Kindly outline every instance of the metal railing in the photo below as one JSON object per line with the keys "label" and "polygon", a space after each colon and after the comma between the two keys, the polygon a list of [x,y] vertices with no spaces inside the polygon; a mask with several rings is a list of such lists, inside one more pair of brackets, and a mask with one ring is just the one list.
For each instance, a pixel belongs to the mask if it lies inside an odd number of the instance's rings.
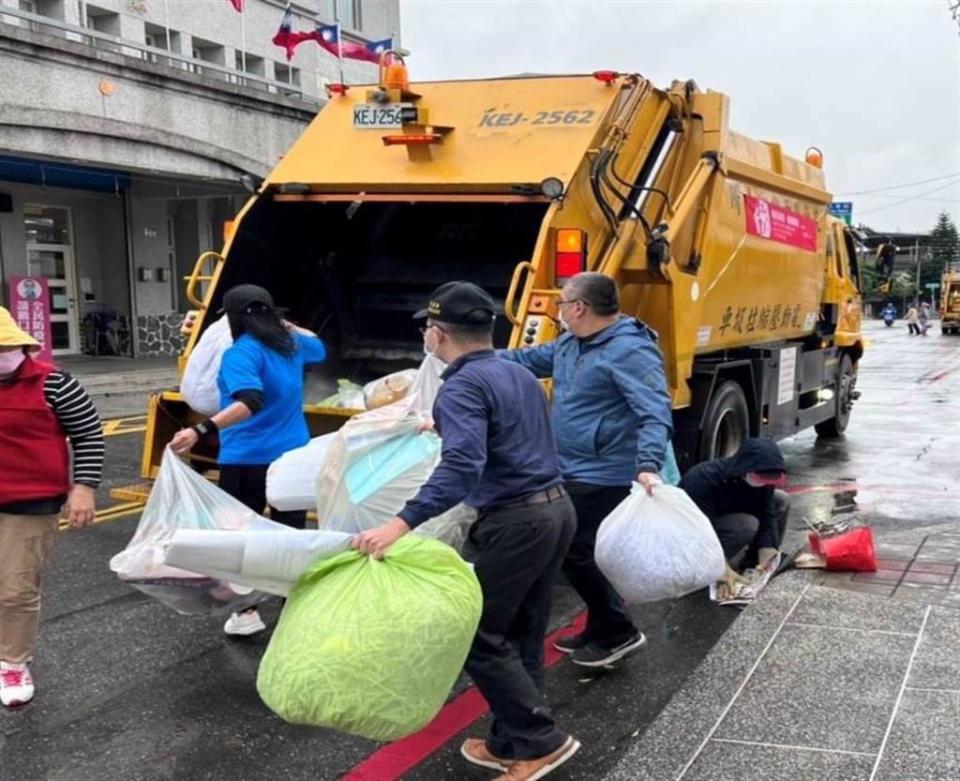
{"label": "metal railing", "polygon": [[319,98],[305,93],[300,85],[283,82],[242,71],[202,59],[192,57],[56,19],[0,5],[0,23],[9,23],[4,17],[12,17],[26,23],[17,27],[35,32],[55,35],[66,40],[87,45],[102,51],[109,51],[144,62],[163,65],[179,72],[199,75],[262,92],[296,98],[315,105],[320,103]]}

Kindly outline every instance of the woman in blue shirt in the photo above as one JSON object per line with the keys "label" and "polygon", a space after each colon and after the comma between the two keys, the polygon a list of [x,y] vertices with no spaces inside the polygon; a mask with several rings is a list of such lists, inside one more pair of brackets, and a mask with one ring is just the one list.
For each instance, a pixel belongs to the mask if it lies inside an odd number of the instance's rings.
{"label": "woman in blue shirt", "polygon": [[[205,435],[219,433],[220,487],[259,514],[266,509],[266,475],[269,465],[286,452],[307,444],[310,436],[303,412],[303,378],[305,366],[324,362],[326,354],[322,341],[313,333],[282,320],[269,292],[255,285],[241,285],[228,290],[222,302],[235,343],[223,354],[218,380],[221,411],[209,419],[177,433],[171,442],[172,450],[184,455]],[[231,616],[224,627],[227,634],[248,635],[264,630],[265,626],[255,609]],[[306,512],[280,512],[271,508],[271,519],[296,528],[304,528]]]}

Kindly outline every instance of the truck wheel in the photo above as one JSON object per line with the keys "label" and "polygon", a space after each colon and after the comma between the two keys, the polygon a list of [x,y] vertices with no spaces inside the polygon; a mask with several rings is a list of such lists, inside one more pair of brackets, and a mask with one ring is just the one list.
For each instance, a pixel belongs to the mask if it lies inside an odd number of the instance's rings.
{"label": "truck wheel", "polygon": [[853,363],[849,355],[844,354],[841,358],[838,375],[837,389],[834,397],[835,409],[835,414],[833,418],[815,425],[815,429],[819,437],[829,438],[838,437],[844,433],[848,425],[852,408],[853,394],[856,381],[856,374],[853,367]]}
{"label": "truck wheel", "polygon": [[734,455],[749,435],[749,411],[745,396],[737,381],[727,380],[719,385],[709,403],[701,435],[700,450],[700,460],[705,461]]}

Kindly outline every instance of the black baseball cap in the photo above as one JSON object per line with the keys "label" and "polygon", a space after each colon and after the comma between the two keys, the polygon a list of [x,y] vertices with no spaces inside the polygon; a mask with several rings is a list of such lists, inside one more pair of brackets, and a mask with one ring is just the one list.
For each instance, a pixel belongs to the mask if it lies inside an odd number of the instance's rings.
{"label": "black baseball cap", "polygon": [[428,318],[446,323],[468,325],[481,325],[494,322],[496,308],[493,299],[480,287],[472,283],[464,281],[453,281],[445,284],[434,290],[425,309],[416,312],[413,319],[423,319]]}
{"label": "black baseball cap", "polygon": [[252,312],[251,307],[260,306],[276,313],[286,311],[276,307],[270,293],[265,289],[259,286],[250,284],[244,284],[233,287],[224,294],[220,313],[239,314]]}

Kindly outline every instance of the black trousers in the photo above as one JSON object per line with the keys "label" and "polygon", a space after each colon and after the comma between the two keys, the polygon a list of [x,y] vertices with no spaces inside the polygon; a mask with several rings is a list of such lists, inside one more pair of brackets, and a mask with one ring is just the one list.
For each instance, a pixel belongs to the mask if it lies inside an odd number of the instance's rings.
{"label": "black trousers", "polygon": [[628,614],[623,600],[596,565],[595,552],[597,532],[601,523],[630,492],[630,487],[611,487],[567,482],[566,487],[577,513],[577,531],[563,565],[563,571],[570,583],[586,605],[588,613],[585,632],[589,640],[605,647],[614,647],[638,632]]}
{"label": "black trousers", "polygon": [[[262,514],[267,507],[266,494],[266,474],[269,465],[220,465],[219,487],[257,513]],[[270,516],[272,520],[297,529],[304,529],[306,522],[306,511],[287,511],[283,512],[270,508]]]}
{"label": "black trousers", "polygon": [[573,506],[565,494],[552,501],[481,513],[471,528],[462,555],[473,564],[482,589],[484,602],[481,621],[464,667],[489,704],[494,719],[487,741],[488,750],[504,759],[532,759],[557,751],[566,739],[566,734],[558,730],[540,692],[544,681],[543,646],[549,618],[553,585],[577,526]]}
{"label": "black trousers", "polygon": [[[725,558],[734,566],[741,564],[746,567],[754,566],[757,562],[757,550],[755,539],[759,529],[759,521],[754,515],[746,513],[730,513],[710,519],[723,549]],[[776,546],[781,544],[786,528],[790,505],[790,497],[785,491],[775,490],[774,495],[777,533]],[[742,553],[742,561],[737,561]]]}

